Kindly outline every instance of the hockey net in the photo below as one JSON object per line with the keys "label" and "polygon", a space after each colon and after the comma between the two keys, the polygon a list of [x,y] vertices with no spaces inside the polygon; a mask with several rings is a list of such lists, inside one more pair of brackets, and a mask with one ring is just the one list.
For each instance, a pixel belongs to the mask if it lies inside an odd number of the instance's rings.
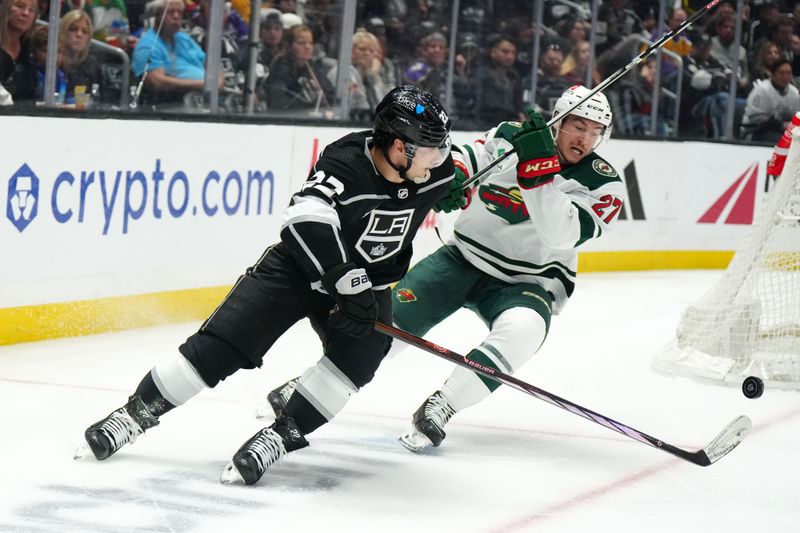
{"label": "hockey net", "polygon": [[746,376],[758,376],[772,386],[783,388],[800,388],[800,127],[792,133],[792,141],[782,174],[767,197],[750,231],[739,247],[724,274],[709,292],[685,310],[680,320],[674,341],[654,358],[654,368],[659,371],[716,382],[741,383]]}

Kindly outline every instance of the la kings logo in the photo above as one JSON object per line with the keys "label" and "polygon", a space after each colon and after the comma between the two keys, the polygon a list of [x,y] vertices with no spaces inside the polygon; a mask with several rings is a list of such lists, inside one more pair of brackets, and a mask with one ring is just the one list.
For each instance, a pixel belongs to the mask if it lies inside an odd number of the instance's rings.
{"label": "la kings logo", "polygon": [[399,252],[411,225],[411,220],[414,209],[397,211],[388,211],[376,210],[372,211],[365,231],[357,242],[355,247],[364,258],[371,263],[378,262]]}

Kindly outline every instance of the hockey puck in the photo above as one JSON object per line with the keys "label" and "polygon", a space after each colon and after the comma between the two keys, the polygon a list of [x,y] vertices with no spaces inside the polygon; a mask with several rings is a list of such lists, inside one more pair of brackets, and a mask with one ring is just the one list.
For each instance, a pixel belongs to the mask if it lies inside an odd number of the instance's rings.
{"label": "hockey puck", "polygon": [[759,378],[755,376],[748,376],[743,382],[742,387],[742,391],[745,397],[751,399],[755,399],[761,397],[764,391],[764,385],[763,381]]}

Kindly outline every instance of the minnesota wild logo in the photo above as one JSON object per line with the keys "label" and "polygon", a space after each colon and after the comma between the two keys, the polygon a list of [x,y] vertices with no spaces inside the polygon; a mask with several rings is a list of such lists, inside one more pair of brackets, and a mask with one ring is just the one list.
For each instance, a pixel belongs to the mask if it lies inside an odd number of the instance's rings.
{"label": "minnesota wild logo", "polygon": [[500,217],[510,224],[515,224],[529,220],[529,214],[523,200],[522,196],[518,187],[507,188],[494,184],[486,184],[480,186],[479,193],[479,198],[484,204],[487,210]]}
{"label": "minnesota wild logo", "polygon": [[611,177],[615,177],[618,175],[616,171],[609,164],[604,161],[596,159],[592,163],[593,169],[598,173],[605,176]]}
{"label": "minnesota wild logo", "polygon": [[401,288],[396,290],[396,297],[399,302],[404,303],[416,301],[417,299],[412,290],[410,289]]}

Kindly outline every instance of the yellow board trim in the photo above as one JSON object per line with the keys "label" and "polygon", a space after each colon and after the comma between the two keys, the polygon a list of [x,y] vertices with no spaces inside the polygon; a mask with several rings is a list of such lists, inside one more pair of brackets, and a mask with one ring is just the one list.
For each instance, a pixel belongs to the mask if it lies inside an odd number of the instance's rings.
{"label": "yellow board trim", "polygon": [[0,345],[4,345],[55,338],[78,336],[205,319],[225,297],[230,287],[203,288],[116,297],[0,309]]}
{"label": "yellow board trim", "polygon": [[[230,286],[221,286],[87,300],[0,309],[0,345],[4,345],[55,338],[79,336],[174,323],[205,320],[230,290]],[[623,251],[619,252],[590,252],[579,254],[578,272],[594,272],[675,269],[725,269],[734,252],[676,251]]]}
{"label": "yellow board trim", "polygon": [[725,269],[734,255],[733,251],[615,251],[613,252],[589,252],[579,254],[578,263],[578,272],[637,271],[641,270],[700,269]]}

